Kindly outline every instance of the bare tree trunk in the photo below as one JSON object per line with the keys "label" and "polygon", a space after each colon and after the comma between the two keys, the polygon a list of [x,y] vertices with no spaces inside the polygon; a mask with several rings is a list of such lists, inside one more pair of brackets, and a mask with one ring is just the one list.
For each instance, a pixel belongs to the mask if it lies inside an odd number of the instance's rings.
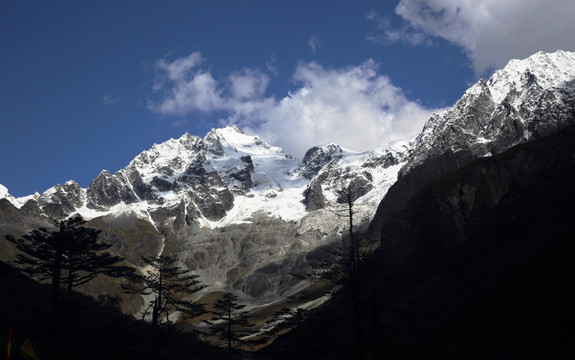
{"label": "bare tree trunk", "polygon": [[151,359],[154,360],[158,359],[158,347],[157,340],[158,332],[159,312],[160,312],[158,302],[158,297],[156,297],[152,311],[152,320],[150,332],[151,336],[150,342],[151,350]]}
{"label": "bare tree trunk", "polygon": [[55,259],[54,263],[54,267],[52,273],[52,309],[57,318],[58,313],[60,292],[61,273],[62,259],[62,253],[61,249],[58,249]]}
{"label": "bare tree trunk", "polygon": [[72,257],[70,256],[68,267],[68,278],[67,287],[66,298],[66,302],[69,302],[73,287],[73,283],[74,269],[74,263]]}
{"label": "bare tree trunk", "polygon": [[362,329],[362,323],[361,294],[360,295],[361,289],[359,275],[359,270],[360,258],[358,241],[355,237],[353,225],[353,216],[354,194],[350,185],[348,187],[345,193],[348,209],[349,225],[350,247],[350,283],[352,291],[352,304],[354,320],[354,326],[357,350],[356,355],[358,359],[363,358],[363,351],[364,347]]}
{"label": "bare tree trunk", "polygon": [[60,307],[60,287],[63,256],[63,252],[65,232],[62,224],[60,224],[60,230],[57,238],[53,239],[55,242],[55,250],[56,248],[52,273],[52,322],[53,330],[51,334],[51,338],[50,346],[48,351],[50,359],[57,359],[60,346],[62,327]]}
{"label": "bare tree trunk", "polygon": [[228,351],[231,351],[232,349],[232,311],[231,306],[228,311],[228,327],[227,332],[228,330],[227,338],[228,344]]}

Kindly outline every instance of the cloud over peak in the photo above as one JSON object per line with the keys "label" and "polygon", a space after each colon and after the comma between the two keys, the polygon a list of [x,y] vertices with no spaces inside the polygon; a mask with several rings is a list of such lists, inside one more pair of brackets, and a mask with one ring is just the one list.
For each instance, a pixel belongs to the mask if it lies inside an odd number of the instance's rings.
{"label": "cloud over peak", "polygon": [[258,69],[244,69],[233,72],[222,80],[215,79],[209,70],[205,69],[201,54],[195,52],[189,56],[169,62],[158,60],[159,86],[155,87],[158,99],[149,101],[148,110],[168,116],[180,116],[201,112],[218,114],[221,125],[238,124],[247,132],[253,133],[297,156],[301,156],[312,146],[330,142],[334,142],[353,150],[362,151],[386,145],[388,142],[410,136],[419,131],[432,112],[406,97],[401,89],[393,85],[387,76],[379,74],[376,62],[370,59],[358,65],[341,68],[326,68],[315,62],[301,62],[291,76],[296,87],[280,100],[266,94],[272,80],[268,74]]}
{"label": "cloud over peak", "polygon": [[[377,64],[372,60],[368,60],[359,65],[336,69],[328,69],[314,62],[300,64],[292,77],[299,87],[283,99],[267,113],[266,121],[251,129],[266,139],[300,155],[312,146],[325,143],[334,142],[353,150],[362,151],[386,145],[390,141],[407,137],[419,131],[431,114],[432,110],[424,108],[415,102],[408,100],[400,89],[394,86],[387,76],[379,75]],[[288,138],[287,134],[294,134]]]}

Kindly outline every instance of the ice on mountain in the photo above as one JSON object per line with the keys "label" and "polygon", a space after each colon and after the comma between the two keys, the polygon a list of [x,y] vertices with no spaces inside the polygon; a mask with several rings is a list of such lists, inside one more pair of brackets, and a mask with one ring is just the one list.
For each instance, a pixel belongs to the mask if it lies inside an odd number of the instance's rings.
{"label": "ice on mountain", "polygon": [[536,81],[542,88],[560,88],[572,82],[575,77],[575,53],[559,50],[553,53],[539,52],[523,60],[514,59],[509,61],[507,65],[502,69],[495,72],[488,82],[493,98],[496,103],[501,103],[512,89],[525,83],[525,80],[533,82]]}

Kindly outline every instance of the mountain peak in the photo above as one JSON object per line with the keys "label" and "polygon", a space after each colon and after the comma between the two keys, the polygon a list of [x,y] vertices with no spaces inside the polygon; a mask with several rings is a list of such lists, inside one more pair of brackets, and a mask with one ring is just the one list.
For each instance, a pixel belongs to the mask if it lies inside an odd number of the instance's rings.
{"label": "mountain peak", "polygon": [[3,198],[8,198],[8,196],[10,196],[9,192],[7,188],[1,184],[0,185],[0,199]]}
{"label": "mountain peak", "polygon": [[206,134],[205,138],[210,138],[218,135],[223,136],[237,134],[245,135],[245,134],[242,129],[237,126],[238,125],[232,124],[234,125],[224,127],[222,128],[213,128]]}
{"label": "mountain peak", "polygon": [[186,142],[193,141],[196,136],[189,134],[191,133],[186,132],[177,140],[182,143]]}
{"label": "mountain peak", "polygon": [[519,86],[535,82],[543,88],[562,88],[566,86],[572,87],[573,80],[575,79],[575,53],[559,50],[553,53],[539,52],[525,59],[516,59],[510,60],[504,68],[495,72],[488,82],[487,82],[495,103],[501,103],[513,89]]}
{"label": "mountain peak", "polygon": [[334,159],[343,157],[344,151],[339,145],[332,143],[321,146],[315,146],[309,149],[304,156],[300,166],[300,170],[303,176],[309,179],[313,178],[323,167]]}
{"label": "mountain peak", "polygon": [[273,154],[277,154],[284,153],[283,149],[270,145],[257,136],[247,135],[237,125],[234,125],[212,130],[203,138],[207,151],[217,158],[221,157],[225,155],[236,157],[234,154],[252,155]]}
{"label": "mountain peak", "polygon": [[235,124],[232,125],[225,128],[229,128],[233,130],[234,131],[238,132],[242,134],[244,134],[243,130],[240,128]]}

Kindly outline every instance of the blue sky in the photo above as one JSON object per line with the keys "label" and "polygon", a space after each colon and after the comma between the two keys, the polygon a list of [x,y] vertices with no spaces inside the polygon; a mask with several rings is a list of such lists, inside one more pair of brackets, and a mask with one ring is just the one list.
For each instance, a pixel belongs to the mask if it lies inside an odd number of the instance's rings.
{"label": "blue sky", "polygon": [[432,112],[454,103],[472,83],[515,58],[524,58],[538,51],[575,50],[574,0],[511,0],[398,0],[394,1],[350,0],[275,1],[271,0],[147,1],[0,0],[0,181],[14,197],[40,192],[73,179],[86,188],[102,169],[114,172],[126,166],[136,155],[154,145],[187,132],[202,137],[211,129],[233,123],[300,158],[310,146],[334,142],[353,150],[364,151],[417,133]]}

